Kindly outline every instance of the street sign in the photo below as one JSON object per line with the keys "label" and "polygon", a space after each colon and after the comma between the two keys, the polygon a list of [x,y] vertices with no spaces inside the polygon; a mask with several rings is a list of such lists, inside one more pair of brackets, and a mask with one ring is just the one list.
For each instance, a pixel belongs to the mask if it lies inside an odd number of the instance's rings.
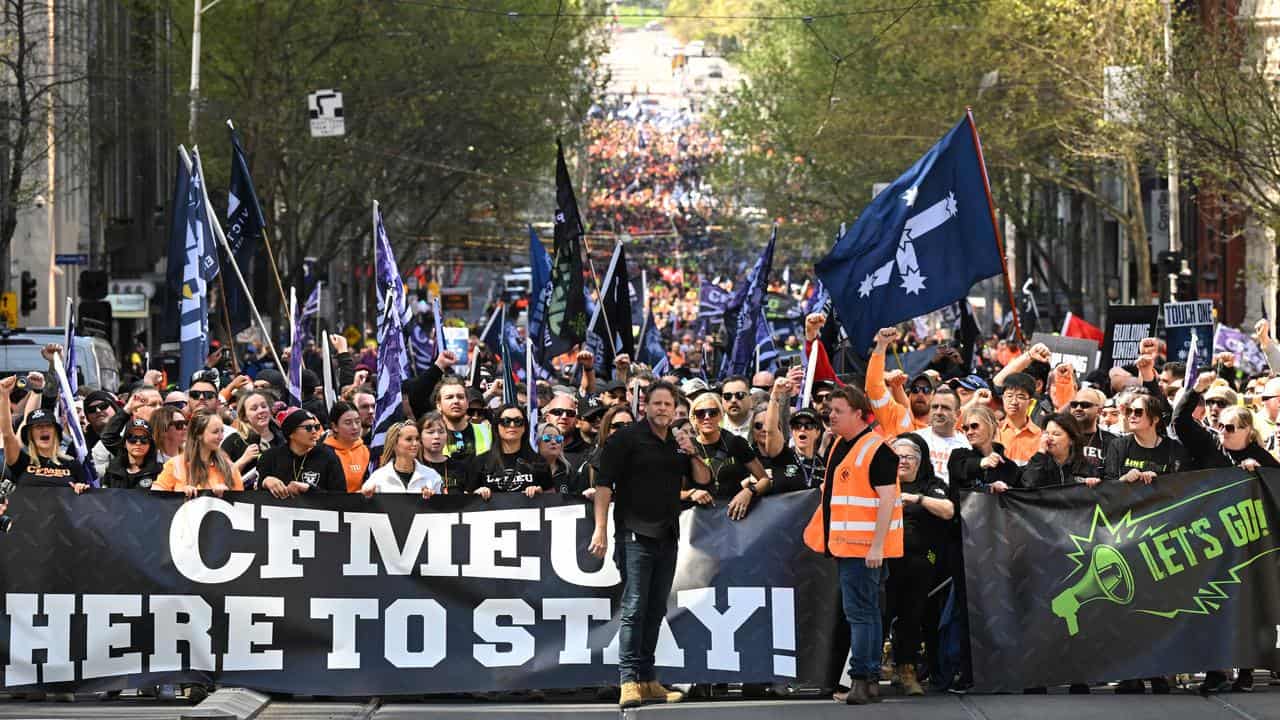
{"label": "street sign", "polygon": [[312,137],[332,137],[345,135],[345,125],[343,107],[342,93],[334,90],[319,90],[308,95],[308,109],[310,121],[310,130]]}
{"label": "street sign", "polygon": [[88,265],[89,261],[89,257],[87,253],[77,253],[73,254],[55,254],[55,265],[79,266]]}
{"label": "street sign", "polygon": [[17,294],[11,291],[0,294],[0,316],[8,328],[16,328],[18,325],[18,305]]}

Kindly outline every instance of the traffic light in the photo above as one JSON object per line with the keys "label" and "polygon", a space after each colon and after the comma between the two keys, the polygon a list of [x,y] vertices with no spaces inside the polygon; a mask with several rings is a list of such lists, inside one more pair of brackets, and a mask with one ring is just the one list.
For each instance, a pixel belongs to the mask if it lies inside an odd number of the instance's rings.
{"label": "traffic light", "polygon": [[37,298],[38,294],[36,278],[28,271],[21,272],[21,282],[20,309],[23,316],[29,315],[35,311],[37,306]]}

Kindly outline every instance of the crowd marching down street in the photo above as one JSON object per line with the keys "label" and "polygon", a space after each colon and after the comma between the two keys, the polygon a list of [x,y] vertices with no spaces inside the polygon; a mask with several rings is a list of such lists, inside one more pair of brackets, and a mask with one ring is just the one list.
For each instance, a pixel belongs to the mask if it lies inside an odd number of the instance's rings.
{"label": "crowd marching down street", "polygon": [[[618,684],[598,692],[623,707],[726,695],[724,682],[696,682],[680,690],[660,683],[660,638],[687,527],[681,514],[715,514],[748,528],[756,512],[785,495],[811,498],[801,541],[815,557],[829,558],[835,635],[817,682],[744,682],[743,696],[823,697],[858,705],[880,702],[884,695],[982,690],[973,583],[967,508],[979,503],[1092,492],[1110,501],[1161,484],[1167,475],[1229,467],[1255,474],[1280,465],[1280,345],[1264,320],[1230,347],[1177,346],[1150,324],[1129,361],[1073,363],[1055,341],[1082,334],[1077,323],[1032,342],[1012,315],[1004,333],[982,333],[966,298],[975,282],[1003,275],[1003,252],[975,120],[967,115],[865,210],[810,272],[775,263],[779,227],[745,272],[727,250],[635,264],[622,241],[599,277],[582,246],[587,227],[635,234],[700,231],[716,206],[703,172],[724,153],[720,140],[697,121],[613,109],[596,113],[584,132],[593,173],[581,216],[563,151],[556,158],[556,211],[551,252],[530,227],[528,293],[493,292],[483,321],[454,337],[437,298],[410,299],[377,203],[372,210],[377,295],[376,333],[355,343],[341,334],[313,331],[347,324],[321,315],[308,287],[296,296],[287,338],[253,347],[210,340],[214,275],[258,316],[253,297],[239,287],[238,248],[259,238],[264,222],[237,140],[231,217],[219,218],[209,205],[198,154],[191,154],[176,191],[186,200],[175,215],[186,247],[169,261],[182,297],[174,315],[181,337],[181,369],[167,374],[127,348],[119,389],[82,384],[73,329],[41,353],[48,366],[0,379],[0,413],[11,533],[35,532],[41,520],[17,512],[24,494],[66,493],[77,502],[112,493],[177,493],[190,501],[311,502],[317,496],[402,494],[439,509],[455,495],[481,503],[522,494],[531,506],[552,496],[584,506],[591,533],[584,552],[619,570]],[[1084,677],[1061,685],[1078,694],[1113,682],[1117,693],[1248,692],[1273,675],[1243,667],[1159,667],[1127,677]],[[1094,554],[1102,594],[1119,604],[1126,588]],[[1080,609],[1054,599],[1053,612],[1072,626]],[[1154,570],[1173,555],[1171,542],[1149,561]],[[157,681],[161,693],[176,693],[178,681]],[[67,687],[48,681],[40,689],[64,694]],[[521,687],[528,699],[549,688]]]}

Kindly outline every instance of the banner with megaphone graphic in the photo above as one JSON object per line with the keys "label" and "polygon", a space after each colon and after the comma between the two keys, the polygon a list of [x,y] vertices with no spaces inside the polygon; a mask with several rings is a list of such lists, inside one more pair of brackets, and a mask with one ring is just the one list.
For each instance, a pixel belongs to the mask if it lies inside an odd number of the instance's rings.
{"label": "banner with megaphone graphic", "polygon": [[1235,667],[1280,667],[1280,540],[1277,536],[1280,471],[1265,470],[1255,473],[1231,468],[1160,476],[1152,485],[1104,483],[1094,488],[1080,485],[964,497],[961,505],[969,627],[975,682],[978,690],[1009,691],[1054,684],[1113,681]]}

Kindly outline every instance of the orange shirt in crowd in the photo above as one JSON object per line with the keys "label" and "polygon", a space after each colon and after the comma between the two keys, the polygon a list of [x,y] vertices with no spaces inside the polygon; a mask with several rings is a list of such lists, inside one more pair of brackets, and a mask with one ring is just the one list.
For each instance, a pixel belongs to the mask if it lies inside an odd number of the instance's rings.
{"label": "orange shirt in crowd", "polygon": [[343,447],[335,436],[331,435],[324,440],[324,444],[332,449],[338,457],[342,465],[348,494],[359,492],[363,483],[367,477],[370,460],[370,451],[361,438],[357,438],[354,444],[349,447]]}
{"label": "orange shirt in crowd", "polygon": [[1029,420],[1021,429],[1015,428],[1006,417],[999,426],[997,432],[997,440],[1004,448],[1005,454],[1009,459],[1021,464],[1026,463],[1039,449],[1041,433],[1041,429]]}
{"label": "orange shirt in crowd", "polygon": [[[187,481],[187,471],[183,458],[180,456],[169,459],[165,464],[161,473],[150,489],[158,491],[184,492],[189,485]],[[207,484],[210,487],[224,484],[228,489],[240,491],[244,489],[243,482],[238,469],[232,464],[232,477],[230,482],[226,482],[215,466],[208,469]]]}

